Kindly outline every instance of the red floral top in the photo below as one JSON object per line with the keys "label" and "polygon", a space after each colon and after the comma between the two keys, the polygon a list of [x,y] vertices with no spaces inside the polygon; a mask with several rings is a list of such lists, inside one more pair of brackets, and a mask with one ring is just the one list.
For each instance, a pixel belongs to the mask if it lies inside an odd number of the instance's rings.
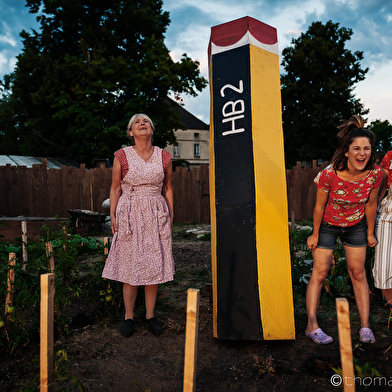
{"label": "red floral top", "polygon": [[333,225],[345,227],[354,225],[363,219],[365,212],[365,205],[368,200],[371,191],[379,187],[382,181],[382,174],[381,169],[377,164],[361,181],[347,181],[338,177],[331,165],[319,172],[314,181],[318,188],[329,193],[328,198],[324,213],[323,220]]}
{"label": "red floral top", "polygon": [[[129,169],[128,167],[128,163],[124,149],[120,149],[114,153],[115,157],[119,160],[121,167],[121,179],[123,179],[127,173]],[[165,150],[162,150],[162,160],[164,172],[166,172],[166,170],[170,162],[172,157],[170,153]]]}
{"label": "red floral top", "polygon": [[387,152],[383,158],[380,164],[380,166],[387,170],[388,171],[387,186],[388,190],[392,182],[392,150],[388,152]]}

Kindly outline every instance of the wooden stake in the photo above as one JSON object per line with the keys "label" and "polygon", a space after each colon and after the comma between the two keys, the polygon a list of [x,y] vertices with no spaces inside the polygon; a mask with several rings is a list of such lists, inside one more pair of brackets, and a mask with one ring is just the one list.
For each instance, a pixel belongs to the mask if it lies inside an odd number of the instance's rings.
{"label": "wooden stake", "polygon": [[14,285],[15,277],[15,273],[14,269],[16,261],[16,253],[9,253],[9,267],[7,277],[7,291],[5,305],[5,313],[7,313],[6,308],[7,310],[7,306],[12,306],[13,297]]}
{"label": "wooden stake", "polygon": [[22,229],[22,247],[23,265],[23,270],[26,270],[27,266],[28,259],[27,248],[27,223],[26,221],[22,221],[21,225]]}
{"label": "wooden stake", "polygon": [[351,338],[350,321],[349,314],[349,306],[348,302],[346,298],[337,298],[336,301],[338,321],[339,338],[341,359],[344,390],[346,392],[355,391],[355,384],[354,371],[353,358]]}
{"label": "wooden stake", "polygon": [[63,233],[63,243],[64,241],[63,248],[65,253],[67,253],[67,249],[68,239],[67,235],[68,235],[67,231],[67,227],[65,226],[62,227]]}
{"label": "wooden stake", "polygon": [[184,380],[183,391],[186,392],[195,391],[196,368],[197,356],[198,327],[199,319],[199,303],[200,291],[197,289],[188,289],[187,294],[187,308],[186,331],[185,349],[184,370]]}
{"label": "wooden stake", "polygon": [[[109,250],[109,239],[110,238],[106,237],[104,239],[104,255],[107,256],[108,256]],[[106,258],[105,261],[106,263]]]}
{"label": "wooden stake", "polygon": [[[64,281],[65,285],[67,288],[70,287],[70,268],[68,263],[67,262],[64,266]],[[66,226],[62,226],[63,236],[63,247],[64,253],[67,253],[68,249],[68,245],[67,228]],[[54,269],[54,264],[53,267]]]}
{"label": "wooden stake", "polygon": [[291,211],[291,231],[294,231],[295,229],[295,211]]}
{"label": "wooden stake", "polygon": [[51,272],[53,272],[55,267],[54,264],[54,260],[52,243],[50,242],[48,242],[44,245],[46,245],[46,254],[49,260],[48,263],[48,270]]}
{"label": "wooden stake", "polygon": [[[109,252],[109,239],[110,238],[106,237],[104,239],[104,247],[105,263],[106,263]],[[108,282],[108,289],[110,289],[110,282]]]}
{"label": "wooden stake", "polygon": [[54,389],[54,357],[53,353],[54,339],[54,285],[55,273],[41,274],[41,293],[40,316],[40,392],[52,392]]}

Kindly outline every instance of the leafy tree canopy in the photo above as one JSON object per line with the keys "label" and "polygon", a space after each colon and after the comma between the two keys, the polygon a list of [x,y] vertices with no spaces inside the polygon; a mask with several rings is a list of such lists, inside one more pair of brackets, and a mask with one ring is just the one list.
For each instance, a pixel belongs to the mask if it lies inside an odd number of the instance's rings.
{"label": "leafy tree canopy", "polygon": [[161,0],[115,0],[107,1],[85,0],[26,0],[31,13],[40,13],[37,19],[40,23],[40,31],[20,32],[23,39],[23,52],[18,56],[15,71],[5,76],[0,85],[0,153],[42,156],[68,156],[82,163],[91,164],[95,158],[112,157],[113,152],[126,142],[126,124],[134,113],[147,113],[153,120],[156,127],[154,138],[155,144],[162,147],[175,141],[173,129],[184,127],[178,115],[170,106],[167,96],[169,92],[178,97],[182,93],[194,96],[206,86],[207,82],[200,74],[197,61],[192,61],[185,53],[179,62],[173,62],[164,43],[164,35],[170,22],[168,11],[163,13]]}
{"label": "leafy tree canopy", "polygon": [[379,120],[376,120],[371,122],[369,129],[375,134],[376,138],[376,150],[378,154],[380,159],[389,151],[392,150],[392,124],[390,124],[388,120],[383,121]]}
{"label": "leafy tree canopy", "polygon": [[286,164],[291,165],[300,160],[310,161],[314,159],[330,160],[337,145],[336,137],[339,120],[348,118],[355,113],[364,115],[369,112],[353,94],[355,84],[365,79],[368,69],[361,69],[360,62],[363,58],[363,52],[357,51],[353,53],[345,47],[346,42],[352,38],[352,30],[343,27],[339,28],[339,24],[328,21],[325,25],[320,22],[315,22],[310,25],[306,33],[302,33],[300,37],[292,40],[291,45],[282,51],[284,72],[281,77],[282,89],[283,119],[283,126],[285,141]]}

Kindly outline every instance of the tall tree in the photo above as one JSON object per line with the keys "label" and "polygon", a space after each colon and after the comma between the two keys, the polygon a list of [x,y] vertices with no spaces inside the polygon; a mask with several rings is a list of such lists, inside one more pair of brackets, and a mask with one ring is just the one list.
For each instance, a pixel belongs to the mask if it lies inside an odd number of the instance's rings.
{"label": "tall tree", "polygon": [[345,47],[346,41],[350,40],[353,33],[351,29],[339,28],[339,24],[328,21],[325,25],[320,22],[315,22],[311,24],[306,33],[302,33],[300,37],[292,40],[291,45],[282,51],[284,72],[281,77],[282,89],[283,119],[283,126],[285,141],[286,162],[290,165],[299,160],[310,161],[314,159],[330,160],[337,145],[336,137],[339,120],[347,118],[354,114],[365,114],[369,112],[354,95],[355,84],[365,79],[368,69],[361,69],[360,62],[363,58],[363,52],[357,51],[353,53]]}
{"label": "tall tree", "polygon": [[392,150],[392,124],[390,124],[388,120],[383,121],[379,120],[376,120],[371,122],[369,129],[375,134],[376,138],[376,150],[381,159],[388,151]]}
{"label": "tall tree", "polygon": [[192,61],[185,53],[179,62],[173,62],[164,43],[166,29],[170,22],[168,12],[162,11],[162,0],[115,0],[107,1],[85,0],[26,0],[31,13],[39,13],[40,31],[22,32],[23,52],[18,56],[15,71],[6,76],[1,84],[0,115],[0,153],[27,154],[43,156],[69,156],[80,162],[91,164],[94,158],[108,157],[126,141],[126,130],[127,121],[134,113],[145,112],[156,122],[155,144],[164,147],[166,143],[175,141],[173,129],[184,127],[178,116],[170,106],[167,96],[169,92],[177,96],[182,93],[194,96],[205,87],[207,82],[200,74],[197,61]]}

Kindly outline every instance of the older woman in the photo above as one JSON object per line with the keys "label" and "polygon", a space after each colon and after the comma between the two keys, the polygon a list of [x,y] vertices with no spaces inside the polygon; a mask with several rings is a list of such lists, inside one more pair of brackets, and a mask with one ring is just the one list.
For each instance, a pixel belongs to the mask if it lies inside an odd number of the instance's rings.
{"label": "older woman", "polygon": [[139,286],[145,285],[145,301],[146,311],[145,320],[151,332],[157,335],[162,334],[162,328],[154,316],[154,310],[159,284],[173,280],[174,266],[171,245],[171,235],[173,220],[173,194],[171,184],[172,167],[171,162],[171,155],[164,150],[152,145],[152,138],[154,126],[150,118],[144,114],[135,114],[128,124],[127,133],[134,141],[134,145],[121,149],[115,153],[110,194],[110,213],[113,238],[112,244],[102,276],[108,279],[123,282],[123,294],[125,309],[125,314],[120,326],[120,331],[124,337],[130,337],[134,331],[134,308]]}

